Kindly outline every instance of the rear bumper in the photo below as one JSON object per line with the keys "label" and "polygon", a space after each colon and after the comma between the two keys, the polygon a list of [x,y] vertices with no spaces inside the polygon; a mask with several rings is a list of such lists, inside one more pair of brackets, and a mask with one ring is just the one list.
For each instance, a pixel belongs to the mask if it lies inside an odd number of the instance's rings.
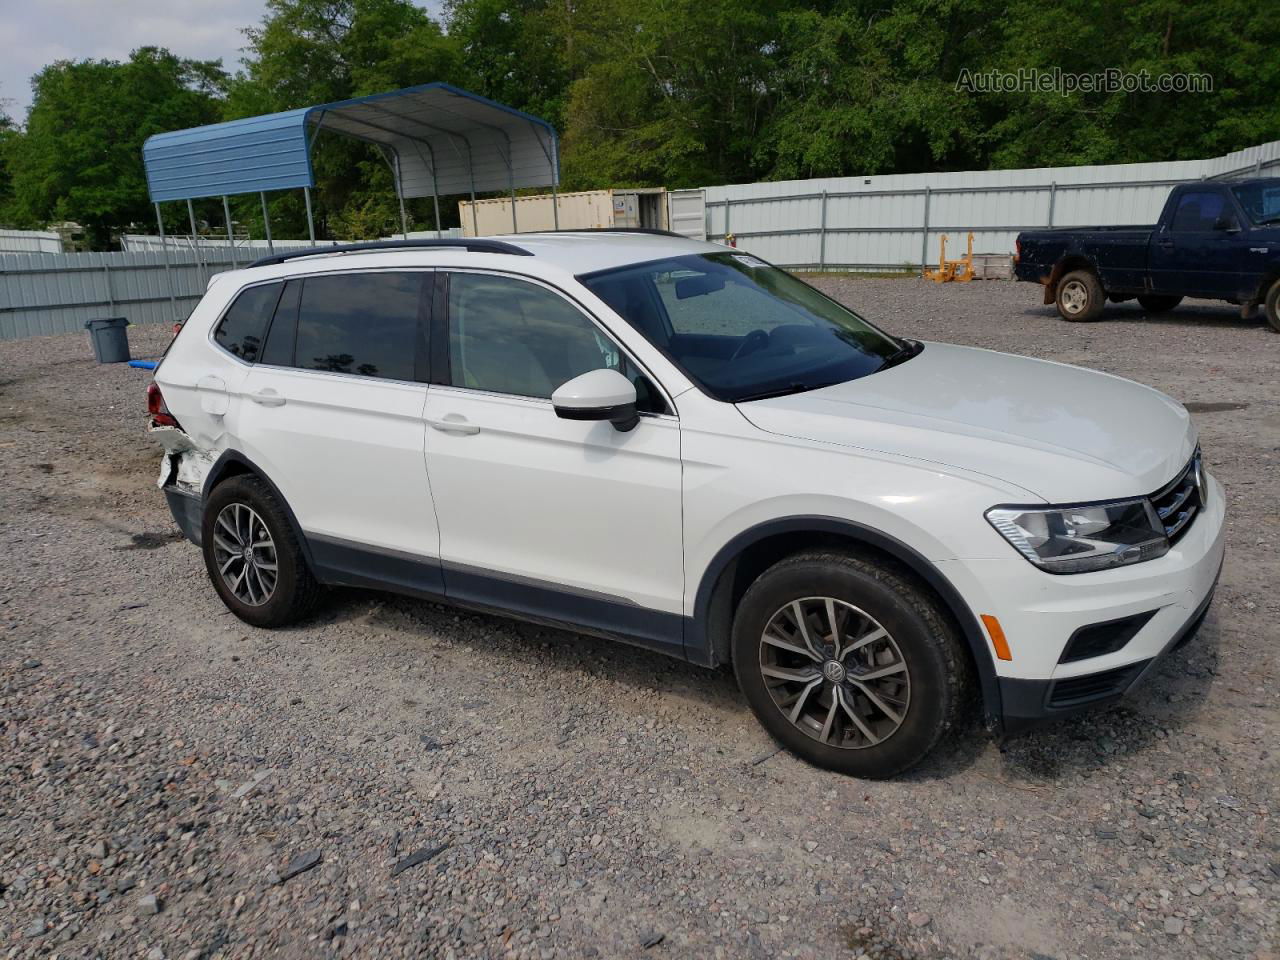
{"label": "rear bumper", "polygon": [[163,490],[172,515],[185,537],[197,546],[201,546],[202,536],[203,503],[199,497],[185,492],[173,485],[168,485]]}

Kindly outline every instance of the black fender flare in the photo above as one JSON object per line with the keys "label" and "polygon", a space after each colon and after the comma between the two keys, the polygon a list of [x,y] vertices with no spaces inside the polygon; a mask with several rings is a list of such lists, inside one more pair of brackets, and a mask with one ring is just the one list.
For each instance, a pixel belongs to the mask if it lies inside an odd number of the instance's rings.
{"label": "black fender flare", "polygon": [[218,458],[210,469],[204,480],[201,497],[202,509],[214,487],[234,470],[235,474],[247,473],[264,483],[283,508],[296,540],[300,545],[309,570],[315,577],[316,569],[308,539],[301,527],[288,501],[266,472],[241,452],[233,449],[226,449]]}
{"label": "black fender flare", "polygon": [[720,576],[738,556],[754,543],[779,534],[810,533],[833,534],[859,542],[888,554],[905,566],[932,588],[958,623],[970,650],[979,680],[987,721],[998,725],[1003,712],[999,683],[989,645],[977,618],[959,592],[934,564],[913,548],[894,537],[859,523],[839,518],[815,515],[786,517],[763,522],[736,535],[717,552],[701,577],[695,597],[691,630],[694,635],[686,639],[686,652],[704,652],[707,659],[713,662],[712,638],[708,635],[712,596]]}

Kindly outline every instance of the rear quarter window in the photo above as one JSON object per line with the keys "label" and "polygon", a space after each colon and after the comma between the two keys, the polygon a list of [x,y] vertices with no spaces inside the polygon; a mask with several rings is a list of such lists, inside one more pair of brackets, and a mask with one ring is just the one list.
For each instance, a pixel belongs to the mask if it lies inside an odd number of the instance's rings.
{"label": "rear quarter window", "polygon": [[256,362],[260,356],[268,323],[273,313],[281,291],[281,283],[273,283],[246,288],[235,299],[216,329],[214,339],[223,349],[249,363]]}

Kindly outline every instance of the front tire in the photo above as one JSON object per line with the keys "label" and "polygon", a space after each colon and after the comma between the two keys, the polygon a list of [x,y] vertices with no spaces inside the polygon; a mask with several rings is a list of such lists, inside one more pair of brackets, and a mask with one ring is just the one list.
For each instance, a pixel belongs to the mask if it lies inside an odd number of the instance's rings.
{"label": "front tire", "polygon": [[745,698],[766,730],[793,753],[817,766],[858,777],[877,779],[893,777],[921,761],[956,724],[969,699],[970,671],[956,631],[931,595],[893,569],[854,555],[839,553],[803,553],[784,560],[769,569],[748,589],[736,612],[732,638],[735,673]]}
{"label": "front tire", "polygon": [[1073,322],[1088,322],[1096,320],[1100,317],[1106,298],[1098,277],[1089,270],[1080,270],[1067,273],[1058,283],[1055,300],[1059,314],[1065,320]]}
{"label": "front tire", "polygon": [[1280,280],[1275,280],[1269,289],[1265,299],[1265,313],[1269,324],[1275,332],[1280,333]]}
{"label": "front tire", "polygon": [[229,610],[246,623],[259,627],[278,627],[299,621],[311,610],[321,590],[310,571],[283,506],[266,485],[253,476],[236,476],[215,487],[206,504],[202,524],[202,549],[207,571],[213,586]]}
{"label": "front tire", "polygon": [[1182,300],[1183,296],[1163,295],[1141,295],[1136,298],[1140,306],[1146,311],[1152,313],[1161,313],[1173,310]]}

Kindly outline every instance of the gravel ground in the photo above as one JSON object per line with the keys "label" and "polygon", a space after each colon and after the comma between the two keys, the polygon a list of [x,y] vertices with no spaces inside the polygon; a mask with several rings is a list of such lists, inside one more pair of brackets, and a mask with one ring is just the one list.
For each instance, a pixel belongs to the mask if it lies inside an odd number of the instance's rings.
{"label": "gravel ground", "polygon": [[[1027,285],[829,277],[818,282],[893,331],[1096,366],[1150,383],[1193,405],[1210,466],[1230,491],[1230,548],[1217,603],[1198,639],[1169,659],[1131,702],[1012,742],[1003,750],[975,729],[897,782],[865,783],[813,769],[775,750],[742,701],[731,677],[593,639],[370,592],[337,591],[310,624],[272,632],[252,630],[226,613],[207,584],[197,550],[181,540],[154,485],[159,450],[143,436],[143,371],[93,365],[83,334],[0,344],[0,812],[0,954],[166,958],[294,956],[983,958],[1217,957],[1274,960],[1280,947],[1277,714],[1280,420],[1273,388],[1280,337],[1222,305],[1190,304],[1159,318],[1122,305],[1092,326],[1062,324]],[[135,355],[159,351],[165,330],[134,328]]]}

